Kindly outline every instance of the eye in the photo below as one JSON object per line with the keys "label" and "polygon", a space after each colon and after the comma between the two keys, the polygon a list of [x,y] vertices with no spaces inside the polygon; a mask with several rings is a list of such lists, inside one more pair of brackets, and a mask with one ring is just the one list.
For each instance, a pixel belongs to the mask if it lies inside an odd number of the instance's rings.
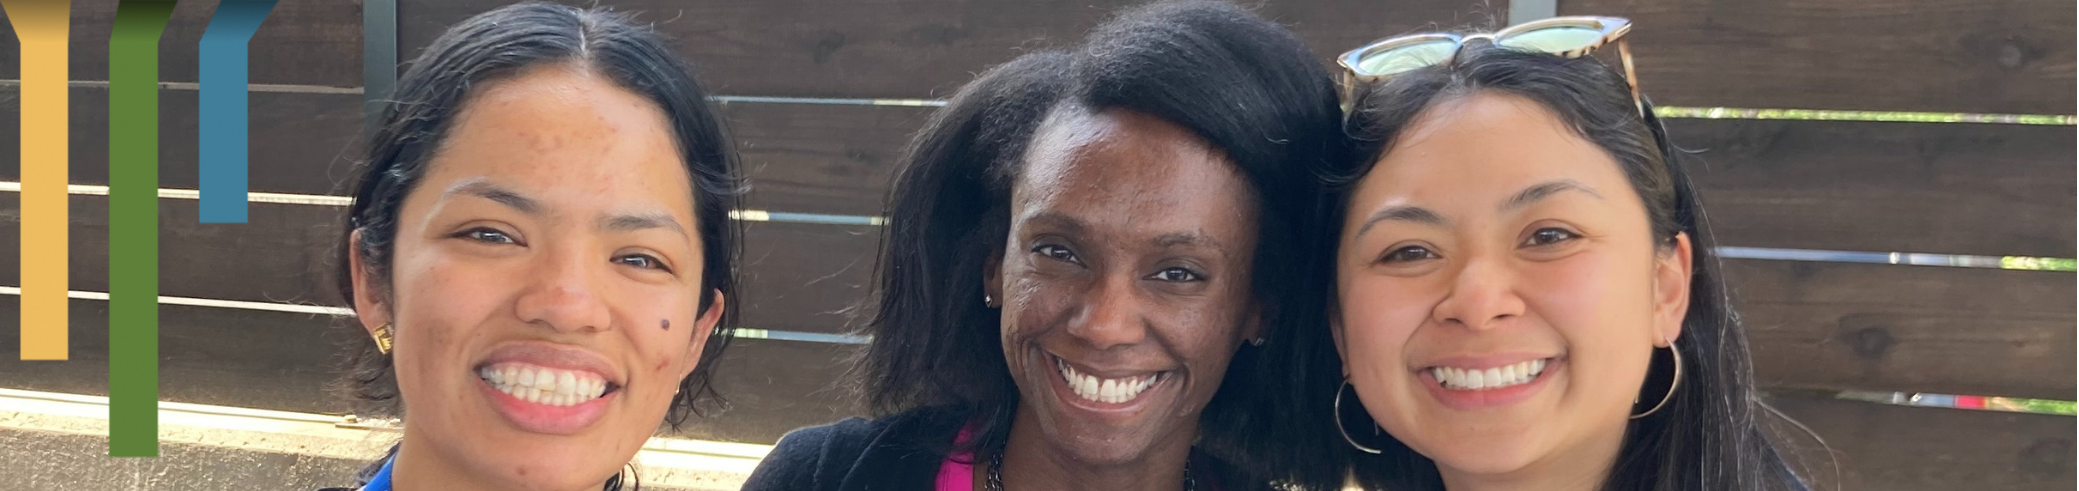
{"label": "eye", "polygon": [[479,242],[493,244],[518,244],[518,241],[512,236],[502,231],[485,227],[478,227],[459,232],[456,236]]}
{"label": "eye", "polygon": [[628,254],[614,258],[615,262],[643,269],[659,270],[666,272],[671,272],[670,268],[666,267],[663,261],[653,256],[646,254]]}
{"label": "eye", "polygon": [[1579,238],[1579,234],[1560,228],[1549,227],[1535,230],[1521,245],[1525,247],[1537,247],[1557,244]]}
{"label": "eye", "polygon": [[1429,259],[1435,259],[1439,257],[1432,251],[1423,246],[1417,245],[1411,245],[1389,251],[1380,257],[1379,262],[1384,263],[1406,263]]}
{"label": "eye", "polygon": [[1189,269],[1178,267],[1172,267],[1161,270],[1150,278],[1160,281],[1173,282],[1186,282],[1201,281],[1203,276]]}
{"label": "eye", "polygon": [[1031,251],[1057,260],[1068,262],[1080,264],[1080,259],[1071,251],[1064,247],[1049,244],[1036,247]]}

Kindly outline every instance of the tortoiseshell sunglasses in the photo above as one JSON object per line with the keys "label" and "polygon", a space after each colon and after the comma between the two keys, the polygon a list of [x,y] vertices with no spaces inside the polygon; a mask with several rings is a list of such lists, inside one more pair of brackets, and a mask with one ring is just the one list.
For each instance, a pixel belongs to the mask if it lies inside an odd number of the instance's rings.
{"label": "tortoiseshell sunglasses", "polygon": [[1337,58],[1337,63],[1345,69],[1341,82],[1342,100],[1349,105],[1358,83],[1375,83],[1415,69],[1449,63],[1467,41],[1484,39],[1500,47],[1546,53],[1570,59],[1588,55],[1598,48],[1614,42],[1618,46],[1622,67],[1636,106],[1643,117],[1643,106],[1628,45],[1623,38],[1632,26],[1628,19],[1611,17],[1572,16],[1550,18],[1523,23],[1494,32],[1465,35],[1446,32],[1408,35],[1383,39],[1345,53]]}

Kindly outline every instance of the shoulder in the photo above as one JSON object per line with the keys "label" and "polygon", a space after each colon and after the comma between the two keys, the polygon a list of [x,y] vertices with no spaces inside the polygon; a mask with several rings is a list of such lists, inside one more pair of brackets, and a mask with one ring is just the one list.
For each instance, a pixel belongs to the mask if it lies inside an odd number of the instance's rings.
{"label": "shoulder", "polygon": [[912,411],[875,419],[850,418],[829,424],[798,429],[784,435],[753,472],[742,488],[746,491],[779,490],[837,490],[867,484],[866,477],[876,484],[918,473],[934,475],[944,452],[931,450],[934,443],[949,443],[959,424],[957,418],[949,427],[943,414],[932,411]]}

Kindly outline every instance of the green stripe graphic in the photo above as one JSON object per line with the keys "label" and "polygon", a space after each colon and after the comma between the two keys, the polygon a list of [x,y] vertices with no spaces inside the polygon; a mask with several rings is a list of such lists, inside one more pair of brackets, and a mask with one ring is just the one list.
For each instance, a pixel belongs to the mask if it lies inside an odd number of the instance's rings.
{"label": "green stripe graphic", "polygon": [[158,43],[177,1],[168,0],[123,0],[119,5],[110,42],[110,194],[109,455],[113,457],[155,457],[159,456],[157,411],[158,387],[158,182]]}

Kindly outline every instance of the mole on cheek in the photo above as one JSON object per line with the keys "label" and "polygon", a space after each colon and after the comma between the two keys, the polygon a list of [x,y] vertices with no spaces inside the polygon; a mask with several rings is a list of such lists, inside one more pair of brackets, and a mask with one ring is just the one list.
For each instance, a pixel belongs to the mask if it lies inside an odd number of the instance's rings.
{"label": "mole on cheek", "polygon": [[671,327],[668,319],[664,319],[660,321],[661,328],[668,331]]}

